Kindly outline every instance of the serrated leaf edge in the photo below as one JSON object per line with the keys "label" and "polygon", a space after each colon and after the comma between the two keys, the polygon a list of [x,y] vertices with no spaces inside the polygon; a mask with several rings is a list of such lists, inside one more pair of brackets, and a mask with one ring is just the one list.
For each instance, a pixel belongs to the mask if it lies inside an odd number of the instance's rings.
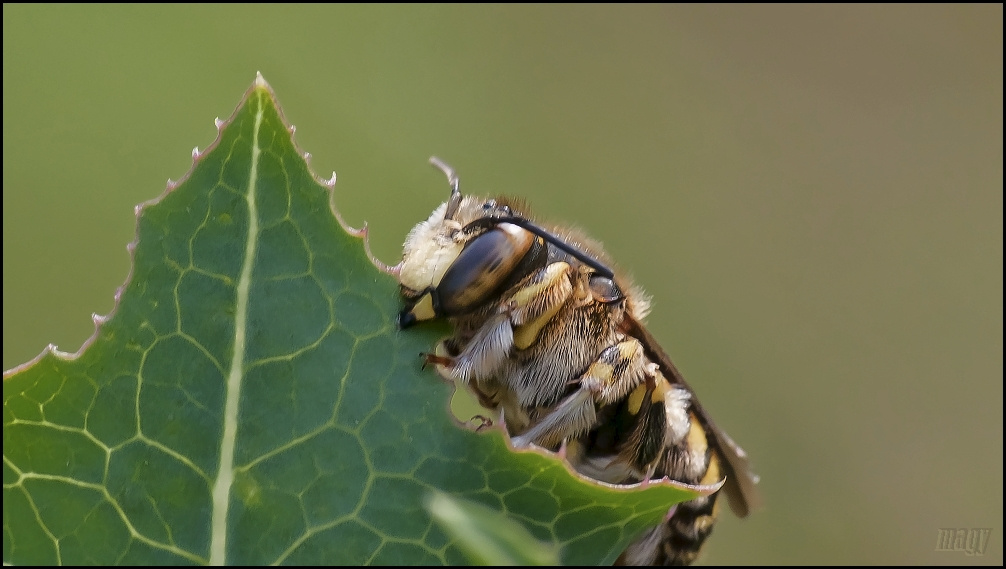
{"label": "serrated leaf edge", "polygon": [[135,252],[139,239],[138,231],[140,215],[147,208],[157,205],[176,189],[189,179],[199,162],[219,145],[223,130],[233,122],[237,114],[258,90],[265,91],[291,136],[291,140],[298,153],[308,163],[308,170],[316,182],[328,190],[330,210],[345,231],[352,237],[362,240],[367,255],[376,268],[389,275],[397,276],[396,268],[385,263],[373,255],[369,241],[369,231],[366,221],[361,228],[356,228],[345,222],[335,205],[335,186],[337,177],[334,171],[329,179],[319,177],[310,166],[310,153],[301,150],[294,137],[296,127],[288,122],[272,88],[259,71],[252,85],[244,94],[228,119],[214,118],[214,125],[217,131],[215,139],[203,151],[196,146],[191,153],[192,162],[188,171],[178,180],[168,179],[165,188],[160,195],[134,206],[134,215],[136,219],[136,229],[133,240],[125,245],[129,256],[129,271],[123,283],[117,287],[113,297],[113,306],[107,315],[91,314],[94,330],[75,352],[61,351],[56,344],[50,343],[43,348],[38,355],[25,362],[3,371],[4,380],[31,368],[50,354],[64,361],[72,361],[82,356],[97,339],[102,324],[113,318],[118,310],[122,295],[133,279],[135,267]]}
{"label": "serrated leaf edge", "polygon": [[[106,315],[92,314],[94,330],[75,352],[60,351],[57,345],[50,343],[35,357],[3,372],[3,379],[6,380],[33,367],[50,354],[64,361],[72,361],[82,356],[97,339],[102,325],[112,319],[118,311],[123,294],[132,281],[135,269],[135,251],[139,243],[139,219],[146,208],[157,205],[191,177],[197,165],[220,144],[223,131],[234,122],[239,112],[258,94],[268,97],[286,129],[297,152],[306,162],[307,168],[314,180],[328,191],[330,211],[348,235],[361,240],[368,257],[375,268],[397,279],[400,263],[393,266],[383,262],[374,255],[370,246],[368,225],[365,221],[361,228],[355,228],[344,220],[335,204],[335,186],[337,178],[335,171],[328,180],[318,176],[310,166],[311,154],[300,149],[294,137],[296,127],[288,122],[272,88],[258,71],[253,84],[248,88],[227,120],[213,119],[217,134],[214,140],[202,150],[197,147],[192,150],[192,162],[187,172],[177,180],[168,179],[164,191],[156,197],[134,206],[136,221],[136,232],[133,239],[126,246],[130,259],[130,269],[122,285],[116,288],[112,310]],[[236,337],[234,353],[226,387],[227,399],[225,406],[223,447],[221,451],[221,464],[213,491],[212,535],[209,561],[212,566],[226,562],[226,521],[233,470],[233,450],[240,389],[242,348],[245,343]],[[611,484],[595,480],[578,473],[561,453],[557,453],[538,447],[518,448],[513,445],[507,431],[500,425],[493,425],[479,430],[479,435],[490,435],[497,430],[511,451],[517,453],[535,453],[560,462],[577,480],[618,492],[630,492],[657,485],[661,485],[702,495],[713,494],[724,484],[725,479],[713,485],[691,485],[665,478],[630,484]],[[240,280],[244,285],[244,303],[241,302],[241,283],[239,287],[238,314],[244,315],[246,304],[254,251],[254,219],[248,233],[253,236],[249,241]],[[471,427],[457,420],[450,410],[450,396],[444,402],[445,411],[459,429],[474,431]],[[256,119],[253,153],[258,153],[257,137],[263,110],[260,106]],[[249,206],[252,206],[254,187],[249,189]],[[235,323],[235,335],[240,334],[244,327]],[[226,440],[230,440],[230,452],[226,452]],[[252,166],[254,170],[256,162],[253,157]],[[256,183],[252,175],[251,184]]]}

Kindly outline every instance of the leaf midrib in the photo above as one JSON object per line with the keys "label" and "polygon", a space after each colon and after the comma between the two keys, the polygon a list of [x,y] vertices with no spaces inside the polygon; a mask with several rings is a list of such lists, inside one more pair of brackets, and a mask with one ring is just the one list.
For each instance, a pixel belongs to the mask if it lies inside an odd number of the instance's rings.
{"label": "leaf midrib", "polygon": [[212,493],[211,541],[209,565],[219,566],[226,563],[227,518],[230,500],[230,491],[234,478],[234,457],[241,386],[244,375],[244,366],[249,293],[258,237],[258,226],[256,197],[257,191],[257,175],[260,153],[259,134],[264,114],[262,77],[258,76],[256,81],[258,107],[253,128],[251,161],[246,199],[248,210],[248,227],[245,243],[245,251],[240,274],[237,284],[233,352],[225,387],[226,394],[223,421],[223,432],[220,445],[220,462]]}

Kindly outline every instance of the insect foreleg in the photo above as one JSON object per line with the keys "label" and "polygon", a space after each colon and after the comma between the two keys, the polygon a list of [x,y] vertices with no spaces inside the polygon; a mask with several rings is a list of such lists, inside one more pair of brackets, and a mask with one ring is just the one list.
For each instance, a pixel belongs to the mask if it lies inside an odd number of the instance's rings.
{"label": "insect foreleg", "polygon": [[519,349],[526,349],[534,343],[544,326],[551,320],[572,294],[572,286],[569,276],[570,266],[564,262],[555,262],[545,267],[536,273],[505,302],[501,310],[506,309],[510,314],[510,319],[514,326],[514,346]]}

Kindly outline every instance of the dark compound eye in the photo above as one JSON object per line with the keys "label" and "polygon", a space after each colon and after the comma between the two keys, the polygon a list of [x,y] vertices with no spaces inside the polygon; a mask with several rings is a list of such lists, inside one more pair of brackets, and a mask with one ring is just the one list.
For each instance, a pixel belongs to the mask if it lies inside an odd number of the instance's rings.
{"label": "dark compound eye", "polygon": [[[533,234],[514,225],[503,223],[479,235],[469,242],[444,274],[437,288],[440,314],[449,315],[462,314],[479,306],[510,283],[510,278],[515,271],[526,273],[534,268],[527,263],[529,255],[535,256],[539,249],[534,247],[536,240]],[[546,259],[542,253],[541,260]]]}

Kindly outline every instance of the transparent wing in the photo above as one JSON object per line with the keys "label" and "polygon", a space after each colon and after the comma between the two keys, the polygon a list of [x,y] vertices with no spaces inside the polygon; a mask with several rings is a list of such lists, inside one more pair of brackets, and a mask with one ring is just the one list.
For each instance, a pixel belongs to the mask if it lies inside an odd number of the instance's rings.
{"label": "transparent wing", "polygon": [[659,365],[662,371],[671,383],[683,386],[693,395],[691,401],[693,410],[708,432],[713,434],[716,449],[725,460],[729,468],[727,479],[724,488],[732,511],[739,517],[745,517],[761,504],[760,494],[756,486],[758,478],[751,470],[746,452],[739,446],[723,431],[718,428],[701,406],[692,390],[669,357],[649,331],[637,320],[627,313],[622,325],[624,332],[638,339],[643,346],[648,358]]}

